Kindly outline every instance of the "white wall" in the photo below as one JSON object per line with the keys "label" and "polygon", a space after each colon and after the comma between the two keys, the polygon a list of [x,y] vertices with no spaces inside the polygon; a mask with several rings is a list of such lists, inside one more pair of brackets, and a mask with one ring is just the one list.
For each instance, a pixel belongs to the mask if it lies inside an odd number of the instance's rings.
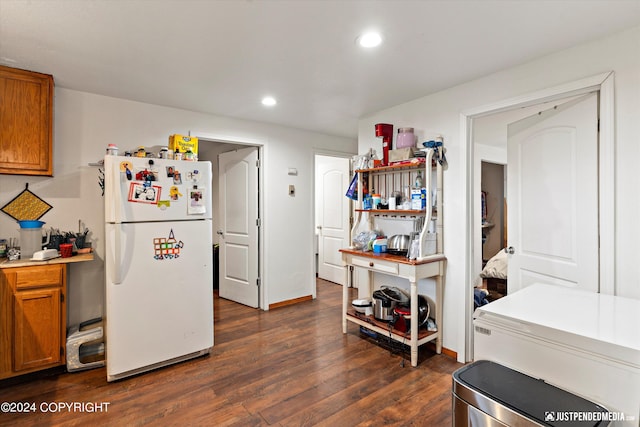
{"label": "white wall", "polygon": [[395,127],[412,126],[421,137],[436,133],[443,134],[450,168],[444,172],[444,250],[448,260],[445,285],[444,318],[444,346],[457,352],[460,360],[465,355],[465,293],[469,284],[465,283],[465,270],[467,266],[466,230],[467,200],[467,148],[464,135],[460,135],[461,112],[507,99],[613,70],[615,74],[615,110],[616,157],[615,162],[616,259],[615,264],[616,294],[633,298],[640,298],[640,265],[637,261],[637,255],[640,251],[640,200],[637,190],[640,178],[636,171],[640,152],[638,137],[640,132],[640,48],[640,26],[618,34],[569,49],[514,68],[508,69],[456,87],[378,112],[359,120],[358,152],[363,153],[371,147],[381,150],[381,142],[374,137],[374,124],[380,122],[393,123]]}
{"label": "white wall", "polygon": [[[71,324],[102,314],[104,296],[104,215],[103,200],[98,183],[98,168],[87,165],[102,158],[108,143],[116,143],[122,152],[140,145],[151,146],[166,145],[170,134],[179,133],[225,141],[252,142],[264,146],[264,236],[264,285],[267,289],[266,305],[311,294],[315,285],[313,239],[314,231],[313,196],[313,151],[319,147],[339,152],[355,153],[357,141],[260,123],[232,119],[102,96],[56,87],[54,117],[54,178],[0,175],[0,204],[4,205],[22,190],[28,181],[30,190],[55,207],[41,219],[51,226],[65,230],[77,230],[79,218],[90,230],[96,257],[94,262],[71,265],[69,269],[68,316]],[[0,237],[18,237],[18,225],[4,213],[0,218]],[[289,183],[295,183],[297,190],[295,199],[286,195]],[[300,173],[295,178],[287,175],[287,167],[296,167]]]}

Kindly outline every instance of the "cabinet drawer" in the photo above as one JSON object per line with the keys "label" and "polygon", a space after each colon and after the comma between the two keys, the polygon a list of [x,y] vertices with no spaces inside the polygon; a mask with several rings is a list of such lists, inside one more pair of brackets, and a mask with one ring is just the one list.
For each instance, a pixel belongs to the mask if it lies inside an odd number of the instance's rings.
{"label": "cabinet drawer", "polygon": [[50,265],[36,266],[21,268],[17,268],[13,271],[9,270],[6,274],[11,278],[16,290],[20,290],[41,287],[62,286],[63,282],[63,270],[64,266],[61,264],[56,265]]}
{"label": "cabinet drawer", "polygon": [[358,267],[362,267],[370,270],[377,271],[382,273],[391,274],[397,275],[399,272],[399,268],[397,263],[390,262],[381,260],[368,259],[355,257],[351,260],[353,265]]}

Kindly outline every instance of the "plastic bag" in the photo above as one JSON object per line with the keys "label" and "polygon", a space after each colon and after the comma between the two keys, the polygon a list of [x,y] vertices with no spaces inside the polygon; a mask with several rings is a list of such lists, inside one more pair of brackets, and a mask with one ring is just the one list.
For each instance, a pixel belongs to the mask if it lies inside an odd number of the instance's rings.
{"label": "plastic bag", "polygon": [[358,180],[358,175],[359,174],[355,173],[350,183],[347,191],[345,195],[349,198],[353,200],[357,200],[358,198],[357,188]]}
{"label": "plastic bag", "polygon": [[353,242],[353,247],[356,249],[366,251],[371,251],[373,242],[377,239],[378,233],[374,231],[364,231],[359,233],[354,237]]}

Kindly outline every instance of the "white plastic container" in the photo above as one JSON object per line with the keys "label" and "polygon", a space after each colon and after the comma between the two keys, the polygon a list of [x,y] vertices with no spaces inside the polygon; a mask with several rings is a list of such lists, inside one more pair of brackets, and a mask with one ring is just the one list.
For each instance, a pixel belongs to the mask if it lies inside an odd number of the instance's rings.
{"label": "white plastic container", "polygon": [[32,258],[34,253],[41,250],[43,245],[42,240],[42,227],[38,228],[20,228],[20,256],[23,260]]}
{"label": "white plastic container", "polygon": [[118,154],[118,148],[115,144],[111,143],[107,145],[106,151],[106,155],[112,155],[117,156]]}
{"label": "white plastic container", "polygon": [[396,210],[397,208],[396,203],[397,201],[396,196],[391,196],[393,197],[389,197],[388,202],[389,208],[387,209],[392,210]]}
{"label": "white plastic container", "polygon": [[416,210],[421,210],[425,209],[426,205],[426,190],[423,188],[412,188],[411,193],[411,209]]}
{"label": "white plastic container", "polygon": [[387,239],[376,239],[373,243],[372,248],[374,253],[383,253],[387,252]]}
{"label": "white plastic container", "polygon": [[161,159],[169,159],[169,151],[167,147],[162,147],[159,152],[157,156]]}
{"label": "white plastic container", "polygon": [[424,251],[423,255],[432,255],[436,253],[436,241],[437,235],[438,234],[429,232],[425,234]]}

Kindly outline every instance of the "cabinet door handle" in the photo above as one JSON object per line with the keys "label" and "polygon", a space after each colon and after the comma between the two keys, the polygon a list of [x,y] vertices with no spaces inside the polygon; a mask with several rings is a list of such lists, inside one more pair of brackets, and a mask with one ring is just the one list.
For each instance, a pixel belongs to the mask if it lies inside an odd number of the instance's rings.
{"label": "cabinet door handle", "polygon": [[372,262],[370,262],[369,265],[370,267],[374,267],[374,263]]}

